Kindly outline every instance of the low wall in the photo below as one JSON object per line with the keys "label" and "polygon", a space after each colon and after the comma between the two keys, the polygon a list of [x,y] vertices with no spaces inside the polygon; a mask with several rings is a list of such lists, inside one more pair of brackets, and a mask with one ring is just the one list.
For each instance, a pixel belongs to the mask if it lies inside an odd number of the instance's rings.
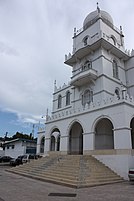
{"label": "low wall", "polygon": [[120,154],[122,155],[93,155],[93,156],[107,166],[115,172],[126,180],[128,180],[128,174],[129,168],[133,167],[134,169],[134,156],[132,155],[126,155]]}

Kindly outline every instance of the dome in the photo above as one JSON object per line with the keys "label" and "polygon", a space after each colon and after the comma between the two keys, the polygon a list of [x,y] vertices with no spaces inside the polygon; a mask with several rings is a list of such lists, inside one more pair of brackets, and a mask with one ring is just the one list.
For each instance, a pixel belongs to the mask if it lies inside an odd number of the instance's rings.
{"label": "dome", "polygon": [[97,10],[94,11],[88,14],[84,21],[83,26],[84,29],[88,28],[91,24],[93,24],[96,20],[100,18],[104,21],[106,21],[104,22],[110,26],[113,26],[113,20],[109,13],[105,12],[107,11],[100,10],[98,7]]}

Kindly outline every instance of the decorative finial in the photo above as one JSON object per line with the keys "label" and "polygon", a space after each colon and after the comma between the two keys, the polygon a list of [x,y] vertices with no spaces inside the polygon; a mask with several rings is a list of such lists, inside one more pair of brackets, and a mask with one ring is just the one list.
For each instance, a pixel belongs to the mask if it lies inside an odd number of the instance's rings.
{"label": "decorative finial", "polygon": [[99,14],[100,12],[99,3],[97,1],[97,8]]}
{"label": "decorative finial", "polygon": [[74,36],[76,36],[76,26],[74,29]]}
{"label": "decorative finial", "polygon": [[56,79],[54,82],[54,92],[56,92],[57,88],[56,83]]}
{"label": "decorative finial", "polygon": [[46,121],[47,121],[49,116],[48,115],[48,109],[47,107],[46,114]]}
{"label": "decorative finial", "polygon": [[120,28],[120,32],[123,36],[123,30],[121,25]]}
{"label": "decorative finial", "polygon": [[46,115],[48,116],[48,109],[47,107]]}

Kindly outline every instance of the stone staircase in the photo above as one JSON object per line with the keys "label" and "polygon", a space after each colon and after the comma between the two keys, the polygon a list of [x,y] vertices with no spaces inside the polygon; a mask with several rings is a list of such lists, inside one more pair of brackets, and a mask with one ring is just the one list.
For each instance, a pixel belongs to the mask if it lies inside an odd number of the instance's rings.
{"label": "stone staircase", "polygon": [[50,156],[44,157],[40,159],[32,161],[29,163],[14,167],[8,169],[8,171],[25,176],[32,178],[37,179],[44,181],[68,186],[77,188],[88,187],[92,186],[108,184],[117,182],[121,182],[124,180],[123,179],[102,163],[92,156],[90,155],[67,155],[65,156]]}

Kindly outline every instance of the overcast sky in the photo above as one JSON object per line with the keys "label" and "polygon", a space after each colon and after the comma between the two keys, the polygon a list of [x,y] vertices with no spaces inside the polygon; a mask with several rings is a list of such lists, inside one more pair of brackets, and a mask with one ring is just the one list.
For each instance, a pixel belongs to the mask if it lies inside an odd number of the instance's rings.
{"label": "overcast sky", "polygon": [[[64,55],[72,51],[72,39],[74,26],[75,28],[80,29],[86,16],[92,11],[96,10],[96,1],[92,0],[14,0],[0,0],[0,135],[7,131],[10,133],[15,131],[16,127],[13,125],[17,125],[21,127],[21,131],[30,123],[35,123],[40,121],[41,116],[45,116],[47,107],[51,113],[52,103],[52,96],[54,85],[54,80],[57,80],[57,85],[58,87],[66,83],[68,83],[71,75],[71,68],[64,64]],[[110,1],[106,0],[99,0],[99,7],[103,10],[107,11],[112,17],[114,22],[114,25],[118,27],[122,25],[125,36],[125,40],[126,48],[131,50],[134,46],[133,34],[134,30],[133,24],[134,18],[134,0],[114,0]]]}

